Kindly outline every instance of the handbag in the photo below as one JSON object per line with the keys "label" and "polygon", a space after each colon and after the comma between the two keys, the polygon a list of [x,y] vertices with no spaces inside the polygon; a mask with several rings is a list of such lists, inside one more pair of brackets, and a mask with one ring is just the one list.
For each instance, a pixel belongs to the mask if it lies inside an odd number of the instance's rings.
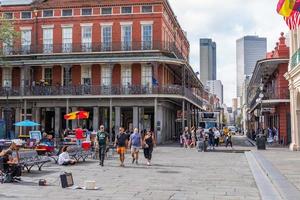
{"label": "handbag", "polygon": [[143,146],[144,150],[145,149],[149,148],[149,145],[145,143]]}

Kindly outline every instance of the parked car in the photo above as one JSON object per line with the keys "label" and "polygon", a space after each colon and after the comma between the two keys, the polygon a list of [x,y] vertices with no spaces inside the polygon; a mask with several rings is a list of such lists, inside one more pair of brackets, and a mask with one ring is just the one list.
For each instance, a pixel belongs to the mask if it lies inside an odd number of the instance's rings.
{"label": "parked car", "polygon": [[233,134],[235,135],[237,132],[237,128],[234,126],[228,126],[229,131]]}

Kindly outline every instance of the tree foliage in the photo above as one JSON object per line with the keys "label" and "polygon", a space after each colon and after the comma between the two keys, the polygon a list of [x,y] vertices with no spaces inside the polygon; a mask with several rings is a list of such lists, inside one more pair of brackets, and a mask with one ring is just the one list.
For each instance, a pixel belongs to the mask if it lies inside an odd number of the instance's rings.
{"label": "tree foliage", "polygon": [[[14,40],[15,41],[19,36],[19,32],[16,32],[14,29],[13,23],[11,21],[1,18],[0,19],[0,46],[4,45],[2,44],[12,44]],[[3,56],[3,48],[0,48],[0,56]]]}

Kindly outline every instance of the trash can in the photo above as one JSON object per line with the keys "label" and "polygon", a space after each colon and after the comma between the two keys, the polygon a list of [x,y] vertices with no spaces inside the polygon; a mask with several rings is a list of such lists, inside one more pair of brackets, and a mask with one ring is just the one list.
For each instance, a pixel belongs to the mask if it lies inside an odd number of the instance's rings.
{"label": "trash can", "polygon": [[263,134],[259,134],[256,139],[256,145],[258,150],[266,150],[266,139],[264,135]]}

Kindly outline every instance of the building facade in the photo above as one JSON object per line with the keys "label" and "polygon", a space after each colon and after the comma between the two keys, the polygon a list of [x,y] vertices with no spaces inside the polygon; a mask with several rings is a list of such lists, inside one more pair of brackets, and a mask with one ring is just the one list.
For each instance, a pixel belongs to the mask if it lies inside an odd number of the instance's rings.
{"label": "building facade", "polygon": [[223,104],[223,85],[221,81],[219,80],[210,80],[206,82],[207,87],[209,88],[209,92],[215,95],[219,98],[221,105]]}
{"label": "building facade", "polygon": [[[76,128],[76,121],[65,121],[63,115],[72,111],[83,110],[90,112],[89,118],[81,125],[91,130],[97,130],[100,124],[104,124],[108,131],[112,133],[122,126],[130,130],[135,127],[144,130],[150,129],[156,132],[159,143],[164,142],[176,136],[184,125],[196,125],[196,111],[203,109],[203,86],[189,64],[189,43],[167,0],[152,0],[130,1],[112,0],[94,1],[66,0],[26,1],[17,0],[1,2],[0,15],[13,23],[15,30],[20,33],[20,38],[5,44],[0,44],[4,55],[0,65],[0,111],[4,120],[12,119],[7,128],[10,132],[10,137],[15,137],[23,131],[11,125],[15,122],[25,119],[31,119],[40,123],[46,132],[53,132],[56,136],[66,128]],[[179,111],[186,114],[178,118]]]}
{"label": "building facade", "polygon": [[203,38],[201,39],[200,40],[200,78],[201,80],[205,85],[208,80],[216,80],[216,43],[211,40],[212,39]]}
{"label": "building facade", "polygon": [[251,134],[259,128],[277,128],[279,135],[279,143],[287,145],[291,143],[291,126],[290,97],[288,85],[288,81],[284,79],[284,74],[288,71],[289,55],[289,47],[286,46],[284,34],[282,33],[275,48],[272,52],[268,53],[266,58],[257,62],[252,76],[248,86],[248,133],[253,137]]}
{"label": "building facade", "polygon": [[296,151],[300,151],[300,49],[300,42],[299,24],[294,25],[296,28],[291,30],[290,33],[290,61],[288,71],[285,75],[285,77],[289,82],[290,98],[291,104],[290,102],[291,118],[291,125],[292,139],[290,147],[291,150]]}
{"label": "building facade", "polygon": [[244,36],[236,41],[236,54],[237,76],[237,97],[241,97],[242,95],[242,86],[244,82],[245,76],[249,75],[251,76],[252,74],[257,61],[261,59],[266,58],[265,57],[267,50],[267,39],[256,36]]}

